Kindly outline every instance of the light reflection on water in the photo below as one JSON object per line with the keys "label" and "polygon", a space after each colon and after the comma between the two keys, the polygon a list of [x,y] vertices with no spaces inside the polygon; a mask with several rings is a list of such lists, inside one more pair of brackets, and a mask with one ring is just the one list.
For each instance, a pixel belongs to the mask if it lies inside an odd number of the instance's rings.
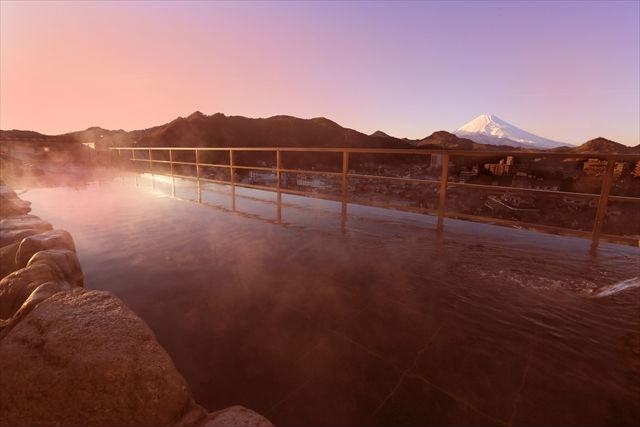
{"label": "light reflection on water", "polygon": [[199,204],[196,184],[169,177],[128,176],[95,181],[85,187],[32,189],[21,197],[32,201],[34,213],[73,234],[88,288],[111,290],[147,321],[193,388],[197,400],[211,410],[238,403],[266,414],[276,424],[509,424],[640,424],[640,295],[635,288],[603,299],[590,298],[603,288],[640,275],[639,249],[602,243],[597,256],[588,255],[589,241],[451,220],[445,222],[446,233],[437,234],[433,217],[349,204],[347,217],[342,216],[340,203],[285,194],[278,206],[276,194],[237,187],[233,198],[229,186],[202,184]]}

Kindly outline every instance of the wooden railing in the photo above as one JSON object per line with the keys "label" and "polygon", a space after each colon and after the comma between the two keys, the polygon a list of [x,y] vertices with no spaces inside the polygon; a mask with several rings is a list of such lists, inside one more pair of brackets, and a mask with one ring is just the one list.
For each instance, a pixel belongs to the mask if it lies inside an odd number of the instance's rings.
{"label": "wooden railing", "polygon": [[[601,240],[635,246],[640,246],[639,238],[626,236],[603,234],[602,229],[609,201],[640,203],[640,197],[610,195],[616,161],[640,161],[640,155],[608,154],[587,154],[544,152],[494,151],[485,152],[446,150],[398,149],[317,148],[271,147],[265,148],[243,147],[225,148],[187,147],[118,147],[110,149],[117,152],[117,159],[149,163],[150,173],[154,174],[153,163],[170,164],[170,176],[196,180],[199,190],[201,181],[211,182],[277,192],[279,202],[283,193],[301,195],[342,201],[343,214],[346,212],[348,202],[373,206],[437,215],[437,231],[443,231],[445,217],[508,226],[514,226],[547,233],[582,237],[591,239],[591,250],[595,251]],[[595,158],[607,161],[600,193],[584,193],[492,185],[483,185],[449,181],[449,164],[451,156],[492,158],[512,156],[516,158],[537,158],[580,159]],[[598,200],[596,214],[593,228],[591,232],[562,227],[472,215],[445,211],[447,190],[453,187],[483,190],[566,196]],[[397,182],[419,183],[440,186],[438,210],[395,205],[387,203],[359,200],[349,201],[348,192],[348,178],[356,178]],[[417,155],[421,156],[432,155],[442,155],[441,180],[406,177],[361,174],[349,172],[349,153],[376,154]],[[291,173],[342,177],[342,197],[338,199],[331,196],[284,188],[281,177],[282,173]],[[337,172],[282,168],[282,152],[299,152],[342,153],[342,172]],[[238,152],[274,152],[276,156],[276,167],[247,166],[235,164],[233,154]],[[270,171],[276,174],[276,187],[236,182],[234,170],[249,170]],[[209,151],[228,152],[229,164],[209,163],[201,162],[200,153]],[[204,167],[227,168],[230,172],[228,181],[202,177],[200,170]],[[195,162],[177,161],[173,160],[173,153],[180,151],[191,151],[195,153]],[[195,176],[174,174],[174,165],[190,165],[195,167]],[[153,153],[159,151],[169,152],[169,160],[153,159]],[[131,158],[123,159],[122,154],[131,151]],[[145,158],[136,157],[136,151],[145,153]]]}

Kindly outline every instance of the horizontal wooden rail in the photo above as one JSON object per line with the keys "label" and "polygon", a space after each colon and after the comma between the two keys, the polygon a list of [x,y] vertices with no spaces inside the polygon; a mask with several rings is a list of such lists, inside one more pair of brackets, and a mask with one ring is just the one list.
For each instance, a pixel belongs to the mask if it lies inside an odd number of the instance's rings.
{"label": "horizontal wooden rail", "polygon": [[275,187],[251,184],[243,183],[236,182],[234,185],[238,187],[243,187],[255,189],[270,191],[277,191],[277,188]]}
{"label": "horizontal wooden rail", "polygon": [[[446,215],[448,218],[464,220],[489,224],[494,223],[498,225],[508,226],[525,229],[531,231],[536,231],[543,232],[547,234],[552,234],[570,237],[580,237],[588,239],[592,238],[592,232],[588,231],[573,229],[569,229],[562,227],[516,221],[478,216],[468,214],[447,212]],[[631,237],[606,234],[601,234],[600,239],[608,242],[634,246],[638,246],[638,239]]]}
{"label": "horizontal wooden rail", "polygon": [[311,175],[328,176],[343,176],[343,173],[339,172],[321,171],[306,170],[288,169],[281,168],[280,171],[282,173],[298,173]]}
{"label": "horizontal wooden rail", "polygon": [[186,179],[193,180],[197,180],[197,178],[195,177],[185,175],[173,174],[172,176],[174,177]]}
{"label": "horizontal wooden rail", "polygon": [[[485,185],[464,183],[458,182],[449,182],[448,187],[457,187],[484,190],[506,192],[522,192],[563,196],[569,196],[579,198],[589,198],[598,199],[600,195],[593,193],[586,193],[568,192],[552,190],[535,189],[531,188]],[[638,198],[639,202],[640,198]]]}
{"label": "horizontal wooden rail", "polygon": [[[594,251],[600,240],[636,246],[640,245],[639,239],[634,237],[609,235],[601,233],[608,201],[639,203],[640,197],[609,195],[615,161],[640,161],[640,155],[542,152],[512,151],[492,151],[486,152],[451,150],[405,149],[314,148],[286,147],[115,147],[121,160],[122,151],[130,151],[132,155],[130,161],[148,163],[153,176],[153,163],[171,164],[171,176],[197,181],[199,190],[201,181],[277,192],[279,201],[281,193],[298,195],[342,202],[345,216],[348,200],[348,179],[359,179],[414,183],[440,186],[439,206],[437,210],[361,199],[351,200],[357,204],[420,213],[434,214],[438,216],[438,230],[443,230],[444,217],[506,226],[510,226],[548,233],[591,238]],[[511,156],[516,157],[539,158],[576,159],[596,158],[607,160],[607,168],[600,194],[559,191],[529,188],[476,184],[448,181],[448,165],[451,157],[478,157],[487,158]],[[465,214],[446,211],[445,206],[448,188],[463,188],[488,191],[526,193],[598,200],[598,210],[593,231],[589,231]],[[419,178],[350,173],[348,167],[350,153],[359,154],[434,155],[443,156],[441,180]],[[284,152],[311,152],[340,153],[342,157],[342,172],[322,171],[282,168],[280,155]],[[342,197],[321,193],[281,188],[281,174],[291,173],[324,176],[342,177]],[[234,162],[234,152],[274,152],[276,156],[276,167],[239,165]],[[274,172],[276,179],[276,187],[236,182],[235,169]],[[204,151],[224,151],[229,153],[229,164],[200,163],[199,153]],[[201,167],[229,168],[229,181],[202,177],[200,171]],[[178,151],[195,151],[196,162],[174,161],[172,153]],[[185,165],[194,166],[196,170],[196,177],[175,174],[173,165]],[[152,152],[168,150],[170,161],[153,159]],[[147,151],[147,158],[136,158],[135,151]]]}
{"label": "horizontal wooden rail", "polygon": [[110,150],[117,150],[166,151],[170,150],[179,151],[227,151],[293,152],[361,153],[366,154],[399,154],[438,155],[447,154],[451,156],[476,157],[504,157],[508,156],[536,158],[581,159],[594,158],[624,161],[640,161],[640,154],[616,154],[582,153],[542,152],[516,151],[475,151],[430,149],[398,149],[354,148],[334,148],[270,147],[159,147],[114,147]]}
{"label": "horizontal wooden rail", "polygon": [[219,180],[208,178],[206,178],[200,177],[199,180],[209,182],[223,184],[228,185],[229,183],[229,181]]}
{"label": "horizontal wooden rail", "polygon": [[434,184],[439,185],[441,181],[415,178],[403,177],[397,177],[376,175],[356,174],[348,173],[347,176],[349,178],[368,179],[389,180],[394,181],[415,183]]}
{"label": "horizontal wooden rail", "polygon": [[225,164],[216,164],[202,163],[198,163],[199,166],[204,167],[210,167],[225,168],[229,168],[232,166]]}
{"label": "horizontal wooden rail", "polygon": [[[517,192],[541,194],[582,198],[599,199],[600,194],[596,193],[583,193],[516,187],[473,184],[449,181],[447,186],[451,187],[470,188],[474,189],[503,192]],[[392,181],[431,184],[439,185],[441,181],[402,177],[394,177],[390,176],[347,173],[347,178],[388,180]],[[128,160],[140,162],[146,162],[187,165],[205,167],[211,167],[230,168],[230,165],[158,160],[153,160],[133,158],[129,158]],[[343,174],[339,172],[315,171],[291,169],[280,169],[281,173],[298,173],[325,176],[342,176]],[[608,200],[613,201],[636,203],[640,203],[640,197],[622,196],[609,195]],[[270,167],[246,166],[233,165],[233,169],[240,169],[266,171],[277,173],[277,169]],[[228,183],[228,181],[219,181],[224,182]]]}
{"label": "horizontal wooden rail", "polygon": [[267,171],[275,173],[277,169],[269,167],[250,166],[238,165],[233,165],[234,169],[254,170],[261,171]]}
{"label": "horizontal wooden rail", "polygon": [[630,202],[633,203],[640,203],[640,197],[622,196],[615,196],[609,195],[608,198],[609,201]]}

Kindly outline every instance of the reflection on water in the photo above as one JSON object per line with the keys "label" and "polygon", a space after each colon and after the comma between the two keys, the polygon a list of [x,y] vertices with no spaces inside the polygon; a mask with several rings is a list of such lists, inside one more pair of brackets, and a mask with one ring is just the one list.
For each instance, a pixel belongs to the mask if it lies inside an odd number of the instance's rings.
{"label": "reflection on water", "polygon": [[449,220],[444,234],[436,233],[434,217],[354,205],[343,208],[341,203],[252,190],[162,177],[130,176],[100,179],[83,187],[31,189],[22,197],[33,202],[33,212],[74,235],[88,287],[115,292],[150,325],[194,390],[197,399],[211,410],[239,403],[263,413],[276,424],[640,424],[640,293],[633,287],[603,298],[591,298],[611,285],[640,276],[639,249],[602,243],[597,256],[588,255],[589,241]]}

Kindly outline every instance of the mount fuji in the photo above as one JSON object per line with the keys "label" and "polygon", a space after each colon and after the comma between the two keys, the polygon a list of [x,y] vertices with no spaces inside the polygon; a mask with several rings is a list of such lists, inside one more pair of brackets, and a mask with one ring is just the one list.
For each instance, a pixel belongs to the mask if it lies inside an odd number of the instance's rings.
{"label": "mount fuji", "polygon": [[508,145],[526,148],[545,149],[566,146],[573,147],[573,145],[544,138],[525,131],[503,120],[492,114],[484,114],[465,124],[453,133],[457,136],[470,139],[478,143],[500,145]]}

